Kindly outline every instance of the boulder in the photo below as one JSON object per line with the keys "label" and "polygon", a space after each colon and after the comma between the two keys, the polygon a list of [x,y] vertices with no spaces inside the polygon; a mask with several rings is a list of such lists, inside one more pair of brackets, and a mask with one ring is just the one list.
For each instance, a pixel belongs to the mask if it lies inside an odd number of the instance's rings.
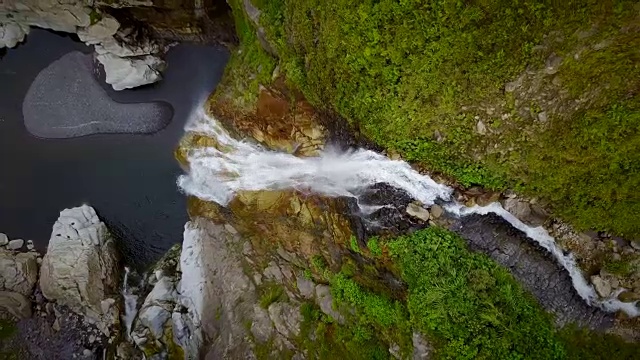
{"label": "boulder", "polygon": [[406,209],[407,214],[414,217],[426,222],[427,221],[429,220],[430,216],[429,211],[425,209],[421,206],[418,204],[414,202],[414,203],[409,203]]}
{"label": "boulder", "polygon": [[24,240],[22,239],[15,239],[8,242],[7,249],[12,250],[17,250],[21,249],[24,245]]}
{"label": "boulder", "polygon": [[93,208],[86,205],[74,208],[63,210],[54,225],[47,252],[43,260],[40,276],[40,286],[44,296],[48,299],[69,307],[73,311],[101,324],[100,328],[106,333],[109,326],[114,324],[106,323],[108,316],[113,321],[111,314],[103,314],[101,303],[105,299],[117,295],[119,278],[118,273],[118,257],[116,252],[115,243],[105,224],[101,222]]}
{"label": "boulder", "polygon": [[296,280],[297,287],[301,296],[306,299],[311,299],[314,295],[314,290],[315,290],[313,281],[310,280],[301,276],[298,276]]}
{"label": "boulder", "polygon": [[26,36],[29,32],[29,28],[30,27],[15,23],[8,23],[6,24],[0,24],[0,49],[5,47],[12,48],[24,40]]}
{"label": "boulder", "polygon": [[0,246],[5,246],[9,243],[8,236],[6,234],[2,233],[0,233]]}
{"label": "boulder", "polygon": [[0,269],[3,269],[0,273],[0,290],[5,291],[15,292],[28,297],[32,295],[34,286],[37,280],[38,271],[37,254],[33,253],[16,253],[0,249]]}
{"label": "boulder", "polygon": [[591,277],[591,281],[596,291],[601,297],[606,298],[610,296],[612,291],[612,287],[610,283],[598,275],[595,275]]}
{"label": "boulder", "polygon": [[439,205],[435,204],[430,208],[430,212],[431,216],[433,216],[434,219],[440,218],[443,214],[444,213],[444,209]]}
{"label": "boulder", "polygon": [[165,67],[165,62],[157,57],[150,55],[139,57],[120,57],[111,53],[99,54],[96,58],[104,66],[106,77],[106,82],[112,85],[114,90],[121,90],[140,86],[153,83],[161,79],[161,72]]}
{"label": "boulder", "polygon": [[330,293],[330,288],[326,285],[320,284],[316,286],[316,300],[322,312],[328,315],[339,323],[344,325],[345,321],[344,316],[333,307],[333,299]]}
{"label": "boulder", "polygon": [[273,322],[278,333],[288,338],[296,338],[300,333],[300,326],[302,319],[299,306],[292,305],[291,303],[275,302],[269,306],[268,310],[269,316]]}

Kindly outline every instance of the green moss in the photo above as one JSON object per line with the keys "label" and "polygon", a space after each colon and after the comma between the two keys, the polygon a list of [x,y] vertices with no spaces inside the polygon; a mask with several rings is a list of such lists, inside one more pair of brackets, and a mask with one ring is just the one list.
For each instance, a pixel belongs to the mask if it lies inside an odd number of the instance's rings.
{"label": "green moss", "polygon": [[361,251],[358,242],[357,238],[353,235],[351,235],[350,240],[350,248],[352,251],[356,253],[361,254]]}
{"label": "green moss", "polygon": [[[404,158],[453,177],[466,186],[478,184],[495,189],[511,187],[549,202],[557,214],[580,228],[593,228],[630,236],[640,236],[640,223],[631,219],[640,209],[638,155],[638,97],[640,72],[638,48],[640,39],[635,31],[619,30],[635,28],[635,1],[613,0],[562,1],[502,0],[467,2],[455,0],[429,1],[376,1],[265,0],[256,2],[262,11],[261,22],[279,55],[283,72],[314,105],[335,111],[347,119],[365,135],[384,147],[398,151]],[[504,84],[514,80],[528,68],[541,70],[552,52],[564,58],[558,75],[569,94],[562,106],[569,108],[583,97],[590,100],[577,112],[568,111],[552,118],[547,128],[539,128],[517,114],[516,100],[511,93],[504,94]],[[482,136],[475,132],[478,114],[498,135]],[[505,108],[513,116],[508,119],[488,116],[480,107]],[[528,112],[535,117],[542,108],[539,102],[531,100]],[[584,38],[578,34],[597,28],[596,35]],[[433,139],[436,131],[443,135],[441,139]],[[577,61],[573,53],[581,49]],[[493,151],[495,144],[501,148],[500,152]],[[594,49],[601,41],[605,46]]]}
{"label": "green moss", "polygon": [[370,252],[373,257],[378,257],[382,256],[382,249],[379,242],[379,238],[377,237],[370,237],[367,242],[367,246]]}

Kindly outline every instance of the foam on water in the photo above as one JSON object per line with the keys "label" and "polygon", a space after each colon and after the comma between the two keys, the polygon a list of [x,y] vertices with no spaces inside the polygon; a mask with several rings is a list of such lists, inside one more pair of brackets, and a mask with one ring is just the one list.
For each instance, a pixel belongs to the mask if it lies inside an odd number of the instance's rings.
{"label": "foam on water", "polygon": [[[508,212],[497,202],[484,207],[477,206],[467,207],[451,200],[452,188],[435,182],[428,176],[420,174],[404,161],[395,161],[373,151],[361,149],[344,152],[328,150],[317,157],[300,158],[290,154],[268,150],[252,142],[233,138],[217,120],[206,115],[203,110],[197,110],[184,130],[218,140],[218,146],[191,150],[188,156],[190,167],[189,173],[178,178],[178,186],[188,194],[224,205],[228,204],[238,190],[269,190],[292,189],[333,197],[344,196],[357,198],[365,189],[378,183],[385,183],[405,191],[415,199],[429,206],[439,199],[446,202],[445,210],[458,216],[493,213],[500,216],[552,254],[555,258],[569,273],[577,293],[589,304],[610,312],[621,310],[631,316],[638,316],[640,312],[634,303],[623,303],[614,296],[600,301],[593,287],[585,279],[571,254],[565,255],[545,229],[541,227],[530,227]],[[376,209],[360,204],[364,214],[371,213]]]}

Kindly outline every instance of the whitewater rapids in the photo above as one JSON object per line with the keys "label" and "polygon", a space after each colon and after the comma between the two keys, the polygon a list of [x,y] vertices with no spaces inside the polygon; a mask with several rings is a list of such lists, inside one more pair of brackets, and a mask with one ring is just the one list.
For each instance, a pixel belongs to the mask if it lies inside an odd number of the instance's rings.
{"label": "whitewater rapids", "polygon": [[311,192],[330,197],[346,196],[356,198],[367,188],[378,183],[385,183],[404,191],[427,206],[433,205],[437,199],[445,202],[444,209],[457,216],[494,213],[507,221],[552,254],[557,261],[566,269],[578,294],[589,304],[610,312],[621,310],[631,317],[639,316],[640,312],[634,303],[625,303],[618,300],[615,293],[610,298],[601,300],[581,272],[572,254],[564,254],[555,241],[543,227],[532,227],[525,224],[507,211],[497,202],[483,207],[479,206],[467,207],[454,201],[452,197],[453,189],[417,172],[407,162],[393,160],[373,151],[360,149],[343,152],[328,150],[317,157],[300,158],[290,154],[269,150],[252,142],[233,138],[216,119],[209,116],[201,109],[194,112],[184,131],[206,136],[217,140],[217,146],[189,150],[188,159],[190,166],[189,173],[178,178],[178,186],[187,194],[226,206],[236,192],[242,190],[248,191],[293,189],[306,192]]}

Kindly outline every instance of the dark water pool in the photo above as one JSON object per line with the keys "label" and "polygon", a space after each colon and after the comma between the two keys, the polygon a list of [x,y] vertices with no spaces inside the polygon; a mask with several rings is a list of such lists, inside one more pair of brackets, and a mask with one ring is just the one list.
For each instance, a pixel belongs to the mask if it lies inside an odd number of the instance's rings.
{"label": "dark water pool", "polygon": [[186,44],[182,44],[170,50],[167,56],[169,66],[164,81],[148,87],[120,92],[109,90],[110,97],[119,102],[142,102],[160,100],[170,103],[174,110],[174,118],[166,128],[152,135],[124,135],[116,134],[94,135],[71,139],[38,139],[29,134],[24,127],[21,110],[22,102],[30,84],[41,69],[71,50],[90,52],[89,48],[69,38],[43,30],[31,31],[26,43],[7,52],[0,60],[0,170],[0,230],[13,238],[32,239],[38,249],[45,251],[51,228],[61,209],[87,203],[93,206],[101,217],[122,240],[121,246],[126,262],[134,266],[146,265],[156,259],[173,244],[181,241],[183,226],[187,219],[185,198],[178,191],[174,181],[181,170],[173,156],[173,151],[183,132],[183,126],[193,108],[214,89],[220,79],[229,54],[224,48]]}

